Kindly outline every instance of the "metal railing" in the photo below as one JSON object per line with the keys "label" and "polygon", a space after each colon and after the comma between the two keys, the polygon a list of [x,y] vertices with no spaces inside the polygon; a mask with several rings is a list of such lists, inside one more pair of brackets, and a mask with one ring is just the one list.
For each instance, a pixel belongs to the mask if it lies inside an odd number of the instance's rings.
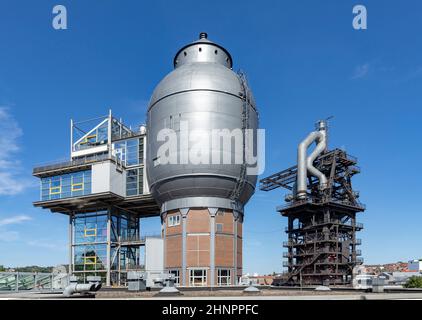
{"label": "metal railing", "polygon": [[56,170],[70,167],[83,165],[88,164],[95,162],[101,161],[110,160],[116,161],[116,158],[114,156],[110,156],[107,154],[94,154],[93,156],[77,159],[66,161],[55,162],[34,167],[33,172],[35,174],[47,171]]}
{"label": "metal railing", "polygon": [[[305,229],[321,226],[328,224],[334,224],[348,227],[352,227],[352,226],[349,221],[349,223],[343,223],[339,220],[330,220],[332,221],[317,223],[311,224],[304,226],[306,225],[298,226],[293,226],[292,230],[297,230],[302,229],[307,230]],[[356,228],[359,229],[363,229],[364,226],[363,223],[356,223]],[[285,229],[284,229],[286,233],[290,231],[289,228],[290,227],[285,227]]]}
{"label": "metal railing", "polygon": [[141,235],[137,234],[129,235],[121,235],[120,240],[120,242],[145,242],[146,238],[161,238],[161,235],[156,233],[152,234],[145,234]]}
{"label": "metal railing", "polygon": [[54,290],[55,275],[51,273],[24,272],[23,272],[0,272],[0,292],[5,291],[10,291],[33,290],[39,291],[46,290]]}

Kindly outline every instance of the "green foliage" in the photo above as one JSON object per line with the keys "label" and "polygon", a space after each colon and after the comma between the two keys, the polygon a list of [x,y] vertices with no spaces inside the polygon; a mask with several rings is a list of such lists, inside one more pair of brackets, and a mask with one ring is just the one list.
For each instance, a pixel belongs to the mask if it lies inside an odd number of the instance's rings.
{"label": "green foliage", "polygon": [[33,266],[18,267],[12,268],[14,267],[8,268],[10,267],[5,267],[2,265],[0,265],[0,272],[9,271],[7,270],[12,269],[16,272],[31,272],[46,273],[50,273],[53,271],[53,267],[49,267]]}
{"label": "green foliage", "polygon": [[53,267],[49,267],[31,266],[27,266],[25,267],[19,267],[15,268],[14,267],[15,271],[22,272],[30,272],[47,273],[51,273],[53,269]]}
{"label": "green foliage", "polygon": [[418,276],[413,276],[411,277],[410,277],[404,286],[406,288],[422,288],[422,277]]}

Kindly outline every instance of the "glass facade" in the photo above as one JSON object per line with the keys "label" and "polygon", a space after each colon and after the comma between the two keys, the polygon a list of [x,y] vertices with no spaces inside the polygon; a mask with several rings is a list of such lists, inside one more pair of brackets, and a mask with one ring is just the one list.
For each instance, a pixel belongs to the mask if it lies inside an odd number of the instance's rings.
{"label": "glass facade", "polygon": [[86,170],[82,171],[65,174],[49,177],[41,178],[41,200],[44,201],[61,199],[65,198],[76,197],[91,194],[91,170]]}
{"label": "glass facade", "polygon": [[142,137],[140,138],[129,139],[122,141],[116,142],[113,147],[116,157],[123,165],[127,167],[143,165],[144,161],[144,138]]}
{"label": "glass facade", "polygon": [[133,196],[141,194],[143,194],[143,167],[139,168],[127,170],[126,189],[126,195],[129,196]]}
{"label": "glass facade", "polygon": [[74,151],[84,150],[93,147],[101,145],[107,144],[108,140],[108,119],[107,119],[103,121],[97,126],[86,134],[74,144]]}
{"label": "glass facade", "polygon": [[[125,243],[139,240],[139,219],[132,216],[126,212],[113,207],[110,212],[106,209],[88,213],[75,213],[72,218],[73,238],[72,249],[73,247],[73,273],[81,279],[85,279],[87,275],[99,275],[106,277],[107,267],[110,263],[111,279],[112,283],[124,284],[125,278],[121,272],[126,272],[129,270],[137,270],[143,267],[139,265],[140,257],[140,250],[139,245],[135,246]],[[110,217],[110,261],[107,261],[107,246],[108,241],[107,234],[108,220]]]}

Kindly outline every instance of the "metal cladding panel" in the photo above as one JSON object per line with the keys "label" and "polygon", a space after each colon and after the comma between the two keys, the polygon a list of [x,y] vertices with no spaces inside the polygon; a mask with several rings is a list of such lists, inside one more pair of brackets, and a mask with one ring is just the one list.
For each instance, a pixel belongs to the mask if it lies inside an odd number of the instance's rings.
{"label": "metal cladding panel", "polygon": [[150,101],[149,108],[153,107],[157,101],[173,94],[191,90],[205,90],[226,92],[240,98],[240,93],[243,91],[237,75],[230,69],[217,63],[200,62],[183,65],[168,74],[159,84],[154,91]]}
{"label": "metal cladding panel", "polygon": [[97,163],[92,165],[92,193],[97,193],[110,192],[111,185],[110,184],[110,162],[100,162],[102,163]]}
{"label": "metal cladding panel", "polygon": [[163,272],[164,268],[164,240],[160,238],[146,237],[145,244],[145,269],[148,271]]}
{"label": "metal cladding panel", "polygon": [[125,174],[117,171],[115,164],[109,161],[98,163],[92,165],[92,194],[99,193],[108,192],[112,192],[123,197],[125,196]]}
{"label": "metal cladding panel", "polygon": [[[203,130],[207,131],[227,129],[231,132],[236,129],[242,130],[243,124],[243,113],[245,106],[243,89],[240,77],[224,64],[217,60],[209,62],[206,57],[211,52],[203,50],[204,58],[200,58],[201,52],[195,53],[192,61],[186,60],[162,80],[156,88],[151,98],[148,110],[147,151],[147,174],[152,194],[159,204],[179,198],[194,197],[206,197],[229,198],[238,184],[238,180],[241,175],[242,164],[211,164],[211,156],[209,157],[210,164],[178,164],[154,165],[159,147],[164,143],[156,140],[161,129],[169,128],[174,130],[178,138],[177,157],[180,161],[180,154],[187,150],[180,147],[180,123],[188,123],[189,132],[197,130]],[[254,193],[257,176],[246,176],[246,181],[237,200],[245,204]],[[258,117],[252,95],[247,105],[249,117],[247,128],[258,129]],[[237,149],[233,146],[230,152],[232,159],[243,154],[243,148]],[[189,52],[197,50],[202,43],[194,43],[186,49],[189,57]],[[210,156],[213,152],[221,153],[222,142],[219,149],[212,148],[211,139],[209,143]],[[188,149],[196,142],[190,141]],[[179,56],[184,53],[180,51]]]}

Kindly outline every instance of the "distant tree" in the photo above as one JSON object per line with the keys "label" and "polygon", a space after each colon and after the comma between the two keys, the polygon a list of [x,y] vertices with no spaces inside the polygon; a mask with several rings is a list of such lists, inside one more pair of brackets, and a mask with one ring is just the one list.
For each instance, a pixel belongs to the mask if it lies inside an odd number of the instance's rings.
{"label": "distant tree", "polygon": [[51,273],[53,269],[53,267],[49,267],[31,266],[26,266],[24,267],[18,267],[13,269],[18,272],[30,272],[47,273]]}
{"label": "distant tree", "polygon": [[409,278],[404,286],[406,288],[422,288],[422,277],[418,276],[413,276]]}
{"label": "distant tree", "polygon": [[0,265],[0,272],[2,272],[6,271],[6,268],[2,265]]}

